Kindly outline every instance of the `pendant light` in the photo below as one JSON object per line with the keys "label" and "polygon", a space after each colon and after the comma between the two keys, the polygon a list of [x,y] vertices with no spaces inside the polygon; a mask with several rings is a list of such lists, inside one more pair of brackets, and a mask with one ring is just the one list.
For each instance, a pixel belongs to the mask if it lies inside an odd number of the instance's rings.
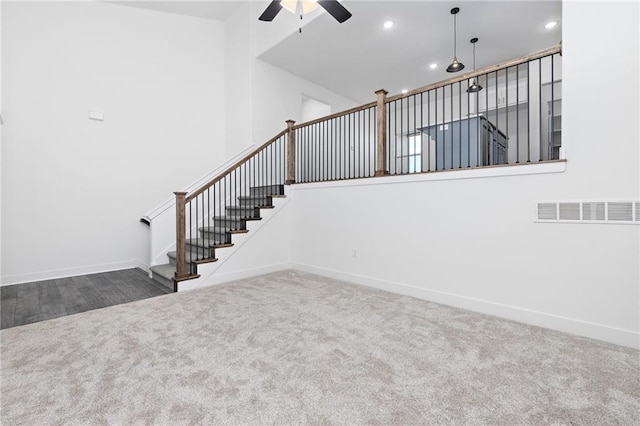
{"label": "pendant light", "polygon": [[454,53],[453,62],[447,67],[446,72],[456,72],[460,71],[465,68],[462,63],[458,61],[456,54],[456,46],[457,42],[456,37],[457,37],[456,16],[460,10],[457,6],[451,9],[450,13],[454,15]]}
{"label": "pendant light", "polygon": [[[471,81],[472,84],[470,86],[467,90],[468,93],[475,93],[480,91],[484,88],[483,87],[477,83],[475,78],[474,77]],[[478,43],[478,38],[473,38],[469,41],[472,43],[473,47],[473,71],[475,71],[475,48],[477,41]]]}

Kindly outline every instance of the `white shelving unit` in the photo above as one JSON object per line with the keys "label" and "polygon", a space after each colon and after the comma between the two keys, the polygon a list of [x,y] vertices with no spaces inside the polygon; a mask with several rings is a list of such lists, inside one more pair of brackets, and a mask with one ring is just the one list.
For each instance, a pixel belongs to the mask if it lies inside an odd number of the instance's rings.
{"label": "white shelving unit", "polygon": [[562,99],[556,99],[556,100],[548,102],[548,137],[549,159],[560,159],[560,149],[562,145]]}

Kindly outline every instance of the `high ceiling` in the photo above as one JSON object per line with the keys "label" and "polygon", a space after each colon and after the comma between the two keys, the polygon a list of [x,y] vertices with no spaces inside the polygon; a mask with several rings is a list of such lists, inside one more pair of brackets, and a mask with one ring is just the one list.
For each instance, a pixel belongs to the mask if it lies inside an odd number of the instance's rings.
{"label": "high ceiling", "polygon": [[172,0],[168,1],[164,0],[159,1],[155,0],[112,0],[108,2],[122,5],[177,14],[202,18],[216,20],[226,20],[240,5],[243,0],[237,0],[233,1],[225,0]]}
{"label": "high ceiling", "polygon": [[[352,12],[353,17],[341,25],[325,13],[305,26],[301,34],[294,33],[262,55],[261,59],[359,102],[368,102],[375,99],[374,91],[383,88],[394,94],[404,89],[411,89],[452,77],[445,70],[453,58],[453,18],[449,10],[455,6],[460,8],[457,18],[458,39],[457,56],[465,65],[465,73],[473,68],[471,37],[479,38],[476,48],[476,69],[518,57],[559,43],[561,39],[561,1],[474,1],[470,2],[452,1],[346,1],[342,4]],[[543,26],[550,21],[557,21],[558,25],[550,31]],[[392,29],[383,29],[383,23],[388,20],[394,22]],[[431,63],[439,64],[435,71],[428,68]],[[278,25],[276,19],[270,25]]]}
{"label": "high ceiling", "polygon": [[[452,77],[445,70],[453,57],[453,17],[449,10],[456,6],[461,9],[457,17],[457,57],[466,67],[463,73],[473,68],[471,37],[479,38],[476,48],[476,69],[511,59],[558,44],[561,40],[562,0],[504,1],[451,1],[345,0],[341,2],[354,16],[341,25],[323,11],[312,12],[316,19],[305,16],[303,31],[299,34],[296,28],[291,28],[291,34],[279,43],[261,54],[261,59],[355,101],[365,103],[375,99],[374,91],[383,88],[393,94]],[[129,5],[223,20],[233,12],[241,0],[233,1],[149,1],[123,2]],[[284,19],[279,16],[271,23],[260,22],[259,25],[283,25]],[[558,24],[554,29],[546,29],[544,24],[555,20]],[[269,0],[256,2],[260,11],[269,4]],[[390,20],[395,24],[391,29],[383,29],[383,23]],[[434,71],[428,67],[433,62],[438,65]],[[283,9],[280,14],[290,13]]]}

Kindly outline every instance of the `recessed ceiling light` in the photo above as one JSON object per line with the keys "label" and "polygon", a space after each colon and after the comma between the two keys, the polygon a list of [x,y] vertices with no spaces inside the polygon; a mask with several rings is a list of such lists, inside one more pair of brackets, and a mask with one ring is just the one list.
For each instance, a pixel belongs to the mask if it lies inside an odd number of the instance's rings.
{"label": "recessed ceiling light", "polygon": [[394,25],[395,24],[391,21],[385,21],[383,25],[385,29],[389,29],[393,27]]}
{"label": "recessed ceiling light", "polygon": [[408,90],[407,89],[403,89],[401,92],[403,93],[401,94],[407,94],[408,92]]}
{"label": "recessed ceiling light", "polygon": [[438,64],[436,63],[431,63],[429,66],[430,69],[433,70],[437,68]]}
{"label": "recessed ceiling light", "polygon": [[557,24],[557,22],[555,21],[550,21],[552,22],[548,22],[545,26],[546,29],[550,29],[554,28]]}

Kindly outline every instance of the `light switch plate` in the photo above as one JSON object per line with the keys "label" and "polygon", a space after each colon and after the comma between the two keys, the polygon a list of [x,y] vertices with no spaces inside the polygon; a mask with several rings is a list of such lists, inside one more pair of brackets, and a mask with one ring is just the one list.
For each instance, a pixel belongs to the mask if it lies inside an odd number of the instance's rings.
{"label": "light switch plate", "polygon": [[89,114],[89,118],[90,120],[103,121],[104,119],[104,114],[100,112],[90,111]]}

